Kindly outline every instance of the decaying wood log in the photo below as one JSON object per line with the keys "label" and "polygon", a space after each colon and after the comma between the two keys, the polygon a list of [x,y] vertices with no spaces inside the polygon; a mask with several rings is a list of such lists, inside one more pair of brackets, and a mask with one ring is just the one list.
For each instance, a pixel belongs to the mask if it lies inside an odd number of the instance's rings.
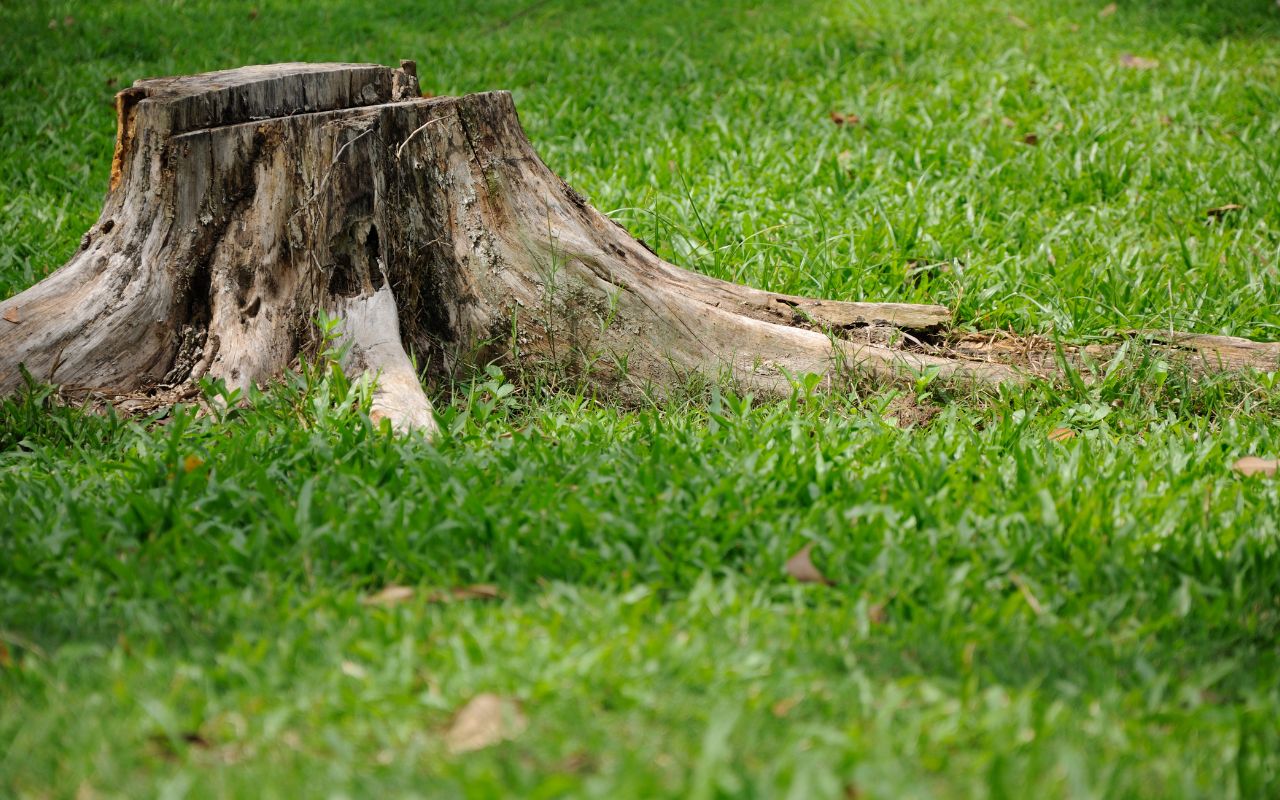
{"label": "decaying wood log", "polygon": [[314,320],[322,311],[336,316],[350,370],[377,374],[373,411],[399,428],[433,429],[434,422],[421,379],[499,358],[552,363],[623,395],[669,388],[695,374],[728,375],[751,389],[785,390],[789,376],[854,367],[887,376],[933,368],[943,375],[986,382],[1019,381],[1020,370],[987,357],[966,358],[876,343],[856,331],[889,328],[909,333],[908,342],[943,332],[951,316],[940,306],[812,300],[728,283],[671,266],[594,208],[546,167],[532,150],[508,92],[421,98],[412,61],[395,68],[363,64],[283,64],[140,82],[117,95],[118,134],[104,211],[67,264],[39,284],[0,304],[0,395],[21,386],[20,364],[39,379],[110,394],[186,386],[207,376],[240,388],[278,375],[314,341]]}

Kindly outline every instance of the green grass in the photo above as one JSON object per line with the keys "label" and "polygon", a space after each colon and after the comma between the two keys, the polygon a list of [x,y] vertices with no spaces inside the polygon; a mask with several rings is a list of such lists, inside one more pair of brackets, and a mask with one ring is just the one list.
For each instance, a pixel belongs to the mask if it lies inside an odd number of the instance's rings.
{"label": "green grass", "polygon": [[[369,424],[340,375],[297,377],[220,419],[182,408],[131,421],[58,407],[40,390],[0,405],[0,797],[170,797],[1278,797],[1280,785],[1280,481],[1235,477],[1229,465],[1241,455],[1280,456],[1280,389],[1275,374],[1198,380],[1141,352],[1127,352],[1087,385],[1038,386],[979,401],[933,384],[750,401],[722,388],[647,410],[619,410],[529,376],[484,375],[437,397],[446,434],[437,445],[385,436]],[[925,3],[578,3],[108,2],[0,4],[0,297],[19,291],[62,264],[98,213],[114,136],[112,93],[137,78],[284,60],[419,60],[424,87],[437,94],[510,87],[534,143],[554,170],[673,262],[771,289],[842,298],[948,303],[964,326],[1046,332],[1081,342],[1115,327],[1152,326],[1280,339],[1280,14],[1274,2],[1124,2],[1108,17],[1101,2]],[[480,691],[517,697],[530,726],[514,741],[453,755],[444,740],[453,712]],[[793,585],[782,566],[806,542],[835,586]],[[429,603],[430,589],[495,583],[505,600]],[[359,602],[391,582],[420,587],[415,600],[388,608]],[[894,424],[916,395],[943,410],[927,425]],[[1228,202],[1246,209],[1214,223],[1203,212]],[[1126,52],[1160,61],[1154,70],[1123,67]],[[833,125],[830,112],[858,114],[860,125]],[[1046,438],[1059,425],[1079,432],[1064,443]]]}

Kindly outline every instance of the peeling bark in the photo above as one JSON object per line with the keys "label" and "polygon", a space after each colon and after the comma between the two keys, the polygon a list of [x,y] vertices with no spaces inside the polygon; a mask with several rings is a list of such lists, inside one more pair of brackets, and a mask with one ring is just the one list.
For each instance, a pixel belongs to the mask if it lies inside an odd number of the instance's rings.
{"label": "peeling bark", "polygon": [[[272,379],[308,348],[319,312],[337,315],[351,371],[377,374],[374,411],[398,428],[435,429],[420,377],[440,376],[496,358],[555,365],[622,395],[660,392],[695,375],[727,375],[752,390],[786,391],[789,376],[858,368],[886,378],[936,367],[942,375],[990,383],[1022,380],[1016,359],[993,357],[979,348],[932,351],[951,318],[941,306],[813,300],[725,282],[669,265],[589,204],[543,164],[527,141],[508,92],[422,99],[412,61],[397,69],[363,64],[283,64],[140,82],[117,97],[118,133],[109,191],[101,216],[70,261],[44,281],[0,304],[0,395],[21,386],[20,363],[39,379],[108,394],[176,389],[208,376],[238,387]],[[1167,342],[1171,347],[1211,348],[1234,367],[1277,363],[1276,346],[1193,337]],[[872,343],[885,329],[906,332],[909,347]]]}

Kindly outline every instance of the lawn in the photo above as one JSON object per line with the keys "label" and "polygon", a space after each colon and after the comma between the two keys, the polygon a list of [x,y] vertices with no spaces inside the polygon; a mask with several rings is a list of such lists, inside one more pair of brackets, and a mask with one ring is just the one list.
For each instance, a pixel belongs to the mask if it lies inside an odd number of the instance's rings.
{"label": "lawn", "polygon": [[[1202,378],[1135,347],[1076,379],[981,397],[924,380],[761,398],[700,384],[653,407],[619,409],[557,375],[488,373],[432,391],[445,434],[436,442],[392,437],[370,424],[348,382],[323,361],[221,416],[178,407],[131,419],[61,406],[42,388],[0,403],[0,797],[323,797],[1280,798],[1280,479],[1236,475],[1239,456],[1280,457],[1280,373]],[[418,61],[424,88],[437,95],[507,87],[542,158],[601,208],[676,264],[769,289],[836,298],[948,304],[966,329],[1005,328],[1081,344],[1117,328],[1154,327],[1280,339],[1280,7],[1268,0],[897,2],[458,2],[0,1],[0,298],[25,288],[65,262],[100,210],[114,139],[113,93],[139,78],[288,60]],[[475,750],[455,745],[462,708],[485,692],[506,698],[506,740]],[[806,544],[832,585],[791,581],[783,564]],[[414,589],[401,603],[377,594],[392,584]]]}

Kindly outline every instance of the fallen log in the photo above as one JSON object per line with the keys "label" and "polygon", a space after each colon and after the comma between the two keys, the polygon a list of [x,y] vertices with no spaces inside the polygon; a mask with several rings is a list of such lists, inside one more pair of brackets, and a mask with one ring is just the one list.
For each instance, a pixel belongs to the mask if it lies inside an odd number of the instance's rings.
{"label": "fallen log", "polygon": [[[696,374],[730,377],[749,390],[786,391],[790,376],[854,368],[887,378],[931,369],[945,377],[991,383],[1021,380],[1024,373],[1009,362],[909,346],[946,331],[951,316],[943,306],[816,300],[733,284],[672,266],[595,209],[540,161],[520,124],[509,92],[492,92],[456,97],[421,97],[412,61],[395,68],[366,64],[281,64],[138,82],[117,96],[118,131],[108,194],[101,215],[69,262],[37,285],[0,303],[0,395],[22,386],[22,366],[38,379],[108,395],[179,390],[207,377],[241,388],[275,377],[314,344],[317,315],[333,314],[350,371],[377,375],[372,412],[400,429],[435,429],[422,379],[501,359],[554,365],[621,395],[662,392]],[[906,332],[897,338],[861,334],[885,330]]]}

